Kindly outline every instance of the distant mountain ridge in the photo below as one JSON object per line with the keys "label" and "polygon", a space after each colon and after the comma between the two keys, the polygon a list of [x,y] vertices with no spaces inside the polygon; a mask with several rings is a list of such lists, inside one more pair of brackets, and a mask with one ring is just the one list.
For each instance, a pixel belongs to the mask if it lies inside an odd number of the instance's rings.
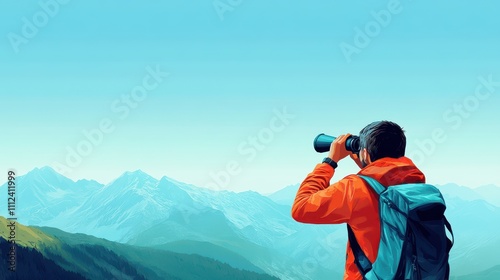
{"label": "distant mountain ridge", "polygon": [[294,184],[296,185],[291,185],[284,188],[276,192],[269,195],[268,196],[270,199],[279,204],[286,205],[292,205],[294,199],[300,185],[301,184]]}

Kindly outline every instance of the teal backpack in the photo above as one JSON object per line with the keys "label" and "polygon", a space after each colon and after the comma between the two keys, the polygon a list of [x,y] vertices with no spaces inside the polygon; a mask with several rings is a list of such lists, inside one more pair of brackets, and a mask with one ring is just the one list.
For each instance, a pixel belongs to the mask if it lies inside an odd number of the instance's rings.
{"label": "teal backpack", "polygon": [[368,280],[377,279],[417,279],[436,280],[449,279],[450,268],[448,263],[449,253],[454,242],[446,236],[446,228],[450,232],[453,240],[453,234],[451,226],[443,214],[446,208],[442,194],[436,187],[426,184],[407,184],[385,187],[374,179],[366,176],[360,176],[379,195],[379,211],[381,226],[381,236],[377,258],[374,263],[370,262],[360,247],[349,224],[348,229],[349,242],[355,258],[355,262],[364,279]]}

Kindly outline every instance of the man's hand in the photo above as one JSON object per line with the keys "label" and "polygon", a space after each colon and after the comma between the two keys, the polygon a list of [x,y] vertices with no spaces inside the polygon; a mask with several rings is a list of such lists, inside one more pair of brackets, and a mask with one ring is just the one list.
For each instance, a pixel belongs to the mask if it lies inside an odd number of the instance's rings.
{"label": "man's hand", "polygon": [[330,148],[329,157],[333,160],[338,163],[339,161],[348,156],[352,153],[351,152],[346,150],[346,146],[345,141],[346,143],[347,138],[351,136],[351,134],[345,134],[347,135],[342,135],[335,139],[332,143]]}

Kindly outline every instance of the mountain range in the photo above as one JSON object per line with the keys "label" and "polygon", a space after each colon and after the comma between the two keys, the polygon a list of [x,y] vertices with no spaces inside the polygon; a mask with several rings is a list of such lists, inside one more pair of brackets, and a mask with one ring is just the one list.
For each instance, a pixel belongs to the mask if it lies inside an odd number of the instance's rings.
{"label": "mountain range", "polygon": [[[158,180],[141,171],[127,172],[107,185],[85,180],[75,182],[59,174],[50,168],[37,169],[17,178],[18,217],[20,222],[27,225],[56,228],[72,234],[80,233],[131,246],[185,254],[196,254],[226,263],[232,267],[256,273],[266,273],[282,279],[341,279],[343,271],[347,238],[345,225],[307,225],[294,222],[289,211],[299,185],[290,186],[268,196],[250,191],[238,193],[205,189],[164,177]],[[500,188],[493,186],[488,186],[474,190],[452,184],[440,186],[448,206],[446,214],[455,230],[455,243],[450,260],[454,277],[478,276],[482,273],[495,273],[495,269],[500,263],[495,256],[500,247],[499,229],[500,210],[496,196]],[[0,187],[0,199],[6,201],[6,183]],[[6,216],[6,209],[0,209],[0,215]]]}

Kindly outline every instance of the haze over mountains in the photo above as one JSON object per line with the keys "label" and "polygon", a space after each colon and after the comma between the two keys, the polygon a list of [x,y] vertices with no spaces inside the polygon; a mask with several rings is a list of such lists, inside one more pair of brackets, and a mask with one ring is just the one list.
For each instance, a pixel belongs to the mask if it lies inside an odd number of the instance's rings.
{"label": "haze over mountains", "polygon": [[[75,182],[57,173],[49,167],[37,169],[17,178],[18,216],[19,222],[34,226],[48,226],[72,233],[82,233],[122,243],[184,253],[194,253],[223,261],[236,268],[265,273],[284,279],[341,279],[345,259],[346,230],[344,225],[306,225],[295,222],[290,215],[290,207],[299,185],[291,186],[266,197],[251,191],[237,193],[204,189],[165,177],[158,180],[141,171],[127,172],[106,186],[97,182],[84,180]],[[500,249],[500,224],[500,211],[497,194],[500,188],[493,186],[488,186],[474,190],[451,184],[440,186],[448,206],[446,213],[455,231],[456,246],[452,249],[451,262],[454,276],[478,274],[493,269],[500,264],[495,255]],[[7,190],[5,184],[0,187],[0,199],[6,201]],[[6,217],[6,209],[0,209],[0,215]]]}

